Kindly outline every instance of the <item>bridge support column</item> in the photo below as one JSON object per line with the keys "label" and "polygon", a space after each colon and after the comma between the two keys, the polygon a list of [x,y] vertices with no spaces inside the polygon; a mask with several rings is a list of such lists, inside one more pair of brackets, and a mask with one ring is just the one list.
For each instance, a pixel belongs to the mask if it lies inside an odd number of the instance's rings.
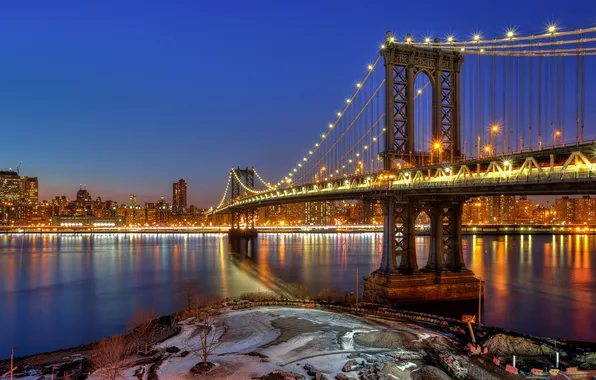
{"label": "bridge support column", "polygon": [[450,226],[449,235],[445,240],[445,246],[450,248],[447,254],[448,261],[447,264],[450,271],[455,272],[459,272],[468,271],[465,265],[462,249],[462,220],[463,200],[453,200],[449,206],[448,211]]}
{"label": "bridge support column", "polygon": [[430,234],[430,243],[429,256],[425,270],[425,271],[438,273],[446,271],[447,267],[445,262],[444,247],[443,223],[444,221],[443,214],[444,212],[442,204],[438,202],[433,202],[430,211],[430,225],[431,229]]}
{"label": "bridge support column", "polygon": [[396,242],[396,258],[399,254],[401,258],[399,266],[399,271],[403,274],[410,274],[418,272],[418,268],[416,256],[415,235],[415,223],[416,217],[414,200],[409,199],[397,201],[394,213],[394,221],[395,225],[394,234],[394,238]]}
{"label": "bridge support column", "polygon": [[384,217],[383,242],[381,262],[378,272],[382,274],[390,274],[395,272],[395,268],[394,264],[396,260],[395,257],[395,248],[394,250],[395,242],[394,234],[395,228],[395,222],[394,213],[395,201],[393,197],[387,197],[382,200],[383,215]]}
{"label": "bridge support column", "polygon": [[[231,212],[232,217],[231,220],[231,227],[228,233],[228,240],[233,251],[245,253],[247,249],[241,249],[247,244],[249,240],[256,238],[258,234],[255,228],[255,209],[232,209]],[[243,216],[247,228],[241,228],[241,220]]]}

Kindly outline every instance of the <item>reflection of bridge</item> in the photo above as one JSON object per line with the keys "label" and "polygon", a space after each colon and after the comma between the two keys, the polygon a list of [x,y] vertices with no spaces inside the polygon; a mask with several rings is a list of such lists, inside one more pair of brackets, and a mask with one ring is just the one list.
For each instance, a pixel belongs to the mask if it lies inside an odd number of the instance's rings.
{"label": "reflection of bridge", "polygon": [[[407,300],[424,299],[464,299],[476,296],[478,283],[464,264],[461,245],[461,216],[463,203],[472,196],[510,194],[579,194],[596,193],[596,144],[585,142],[585,58],[595,54],[590,36],[596,28],[561,33],[552,25],[545,34],[528,37],[515,36],[512,30],[502,39],[484,40],[478,35],[466,42],[430,40],[415,42],[410,34],[400,42],[389,32],[379,52],[384,61],[384,75],[376,76],[375,70],[381,58],[369,67],[364,80],[356,85],[356,91],[315,145],[283,179],[274,185],[265,182],[254,169],[231,169],[225,195],[215,212],[230,212],[232,217],[231,237],[250,235],[255,226],[255,209],[278,204],[327,200],[358,199],[381,203],[384,215],[384,240],[381,266],[367,281],[368,291],[378,290],[385,297]],[[428,262],[424,268],[417,268],[414,223],[420,212],[427,212],[431,221],[431,244]],[[260,189],[255,185],[255,177],[265,186]],[[242,219],[249,229],[241,229]]]}

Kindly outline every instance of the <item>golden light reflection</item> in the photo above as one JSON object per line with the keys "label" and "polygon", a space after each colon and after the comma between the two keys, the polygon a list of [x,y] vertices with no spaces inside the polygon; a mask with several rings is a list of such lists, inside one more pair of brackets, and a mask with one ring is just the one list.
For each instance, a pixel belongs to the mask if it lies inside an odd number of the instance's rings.
{"label": "golden light reflection", "polygon": [[228,287],[227,268],[226,266],[227,262],[227,256],[226,245],[224,241],[224,235],[220,234],[218,238],[218,249],[219,255],[220,273],[221,283],[222,297],[226,298],[230,296]]}

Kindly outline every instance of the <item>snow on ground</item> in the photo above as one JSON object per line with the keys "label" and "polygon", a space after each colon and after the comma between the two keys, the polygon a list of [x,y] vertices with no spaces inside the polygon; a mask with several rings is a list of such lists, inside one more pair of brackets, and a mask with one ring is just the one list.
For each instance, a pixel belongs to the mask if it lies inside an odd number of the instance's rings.
{"label": "snow on ground", "polygon": [[[354,342],[353,336],[357,333],[362,334],[387,329],[387,321],[381,326],[371,319],[358,318],[350,315],[319,310],[275,307],[229,312],[213,323],[216,328],[214,333],[221,337],[221,344],[208,360],[218,365],[203,378],[239,379],[265,375],[275,369],[300,373],[306,375],[306,371],[302,368],[305,363],[311,364],[318,370],[332,377],[339,373],[353,352],[392,352],[398,355],[416,352],[406,350],[402,348],[391,350],[360,346]],[[177,379],[188,375],[190,369],[201,360],[192,353],[184,358],[175,353],[161,365],[158,374],[161,379]],[[172,338],[159,345],[163,348],[174,345],[183,350],[185,346],[197,344],[197,337],[188,339],[192,333],[193,326],[185,325],[178,336]],[[437,335],[421,328],[412,329],[398,322],[391,322],[392,327],[397,327],[416,335],[420,341]],[[267,356],[267,359],[246,355],[254,351]],[[401,364],[404,369],[417,366],[412,363],[405,362]],[[229,328],[224,335],[223,321]]]}
{"label": "snow on ground", "polygon": [[[406,332],[416,340],[422,341],[439,335],[418,326],[414,327],[401,322],[356,317],[348,314],[336,313],[313,309],[304,309],[276,307],[229,312],[210,321],[213,328],[211,333],[219,338],[219,345],[208,360],[217,366],[204,375],[194,377],[209,379],[249,379],[254,376],[262,376],[276,369],[307,375],[307,371],[302,368],[306,362],[333,379],[341,370],[345,363],[352,358],[356,358],[359,364],[373,357],[399,364],[399,370],[415,371],[421,364],[407,360],[398,361],[395,357],[406,355],[421,357],[421,350],[402,347],[381,348],[372,346],[360,346],[354,339],[355,334],[381,333],[388,330]],[[202,360],[189,348],[201,346],[195,332],[196,328],[191,321],[185,321],[179,334],[156,346],[166,357],[157,372],[160,379],[172,380],[188,377],[190,369]],[[191,351],[186,357],[181,357],[180,352],[172,354],[165,353],[165,347],[177,346],[181,351]],[[126,378],[131,378],[136,368],[131,368],[126,371]],[[357,377],[357,372],[349,372],[345,375]],[[265,357],[255,356],[255,352]]]}

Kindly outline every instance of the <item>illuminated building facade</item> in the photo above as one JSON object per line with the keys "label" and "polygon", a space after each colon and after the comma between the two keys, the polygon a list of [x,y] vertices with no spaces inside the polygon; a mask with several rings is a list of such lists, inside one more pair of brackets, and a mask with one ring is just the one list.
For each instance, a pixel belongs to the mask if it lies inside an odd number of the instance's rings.
{"label": "illuminated building facade", "polygon": [[17,172],[11,171],[0,171],[0,202],[20,202],[22,195],[22,179]]}
{"label": "illuminated building facade", "polygon": [[172,210],[173,214],[177,215],[185,213],[187,208],[187,185],[184,179],[180,179],[179,181],[173,184],[173,195]]}
{"label": "illuminated building facade", "polygon": [[28,204],[32,205],[36,205],[39,201],[39,196],[38,194],[39,190],[38,177],[28,177],[26,176],[22,178],[22,201]]}
{"label": "illuminated building facade", "polygon": [[531,223],[532,219],[533,210],[531,201],[525,196],[520,196],[515,205],[515,222],[520,224]]}

